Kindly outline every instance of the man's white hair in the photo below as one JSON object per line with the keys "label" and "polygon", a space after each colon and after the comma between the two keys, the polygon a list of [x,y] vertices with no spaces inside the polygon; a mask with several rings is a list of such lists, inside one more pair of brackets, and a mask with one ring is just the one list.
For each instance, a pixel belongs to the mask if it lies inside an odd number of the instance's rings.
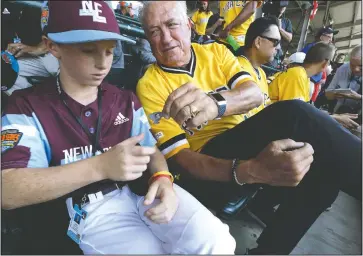
{"label": "man's white hair", "polygon": [[[143,28],[145,29],[145,18],[147,14],[148,9],[150,6],[152,4],[156,2],[162,2],[160,1],[143,1],[143,6],[139,13],[139,19],[141,23]],[[176,5],[175,7],[182,16],[183,20],[186,22],[188,21],[186,1],[175,1]]]}
{"label": "man's white hair", "polygon": [[354,47],[350,54],[350,58],[362,58],[362,50],[361,52],[362,45],[356,45],[358,46]]}

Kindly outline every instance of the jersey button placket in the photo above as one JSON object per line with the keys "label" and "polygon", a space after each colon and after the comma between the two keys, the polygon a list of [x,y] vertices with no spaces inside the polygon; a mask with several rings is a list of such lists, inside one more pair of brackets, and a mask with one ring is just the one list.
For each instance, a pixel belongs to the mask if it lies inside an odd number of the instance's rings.
{"label": "jersey button placket", "polygon": [[87,111],[83,114],[87,117],[90,117],[92,114],[90,110]]}

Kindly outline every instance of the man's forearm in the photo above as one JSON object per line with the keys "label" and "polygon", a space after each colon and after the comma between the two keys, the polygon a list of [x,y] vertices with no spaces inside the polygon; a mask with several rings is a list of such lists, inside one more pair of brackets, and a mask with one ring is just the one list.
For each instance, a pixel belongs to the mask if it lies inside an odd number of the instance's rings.
{"label": "man's forearm", "polygon": [[[200,153],[194,152],[189,149],[183,149],[170,159],[168,161],[169,166],[174,170],[179,172],[183,175],[191,176],[191,177],[203,180],[226,182],[230,182],[233,181],[232,168],[232,160],[221,159],[213,157]],[[240,163],[238,167],[239,171],[238,180],[241,182],[247,182],[248,180],[247,167],[248,169],[249,160]]]}
{"label": "man's forearm", "polygon": [[228,116],[233,115],[246,113],[251,110],[259,106],[263,103],[263,95],[259,87],[255,83],[251,82],[246,82],[234,89],[229,91],[224,91],[220,94],[226,99],[227,103],[227,108],[225,112],[224,116]]}
{"label": "man's forearm", "polygon": [[32,47],[31,46],[29,51],[28,54],[35,56],[39,56],[44,54],[48,52],[48,50],[44,42],[42,40],[37,46]]}
{"label": "man's forearm", "polygon": [[283,38],[289,42],[291,42],[292,38],[292,33],[290,33],[281,28],[278,30],[280,30],[280,34],[281,34]]}
{"label": "man's forearm", "polygon": [[226,182],[231,181],[232,177],[231,171],[232,164],[232,160],[219,159],[203,154],[191,151],[190,149],[183,149],[170,159],[168,161],[170,167],[173,171],[177,171],[185,175],[189,175],[195,178],[205,180],[222,181]]}
{"label": "man's forearm", "polygon": [[98,159],[99,155],[86,160],[82,160],[74,163],[61,166],[44,168],[28,168],[8,169],[2,170],[2,209],[12,209],[48,201],[58,198],[71,192],[87,185],[104,179],[101,173]]}
{"label": "man's forearm", "polygon": [[206,29],[206,34],[208,35],[213,34],[216,29],[217,29],[218,25],[216,22],[215,24],[214,24],[209,28]]}
{"label": "man's forearm", "polygon": [[254,14],[256,10],[257,4],[257,2],[255,1],[251,1],[246,4],[246,5],[236,18],[227,26],[231,29],[232,29],[242,24]]}

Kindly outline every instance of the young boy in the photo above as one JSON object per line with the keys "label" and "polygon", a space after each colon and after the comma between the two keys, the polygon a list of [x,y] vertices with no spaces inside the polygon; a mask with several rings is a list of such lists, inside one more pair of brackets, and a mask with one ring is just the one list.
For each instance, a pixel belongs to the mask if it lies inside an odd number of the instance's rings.
{"label": "young boy", "polygon": [[[157,149],[144,111],[135,95],[103,82],[111,67],[116,40],[123,40],[112,11],[104,1],[49,1],[49,16],[46,20],[45,32],[47,36],[44,40],[48,50],[60,61],[60,73],[55,82],[15,92],[2,118],[2,192],[4,209],[11,209],[48,202],[60,198],[67,198],[66,203],[70,218],[67,234],[78,243],[84,254],[215,254],[234,254],[235,241],[228,231],[228,227],[215,217],[191,195],[173,183],[173,177],[170,173],[163,155]],[[147,168],[151,174],[147,194],[143,196],[135,194],[128,185],[142,176]],[[53,214],[46,217],[53,218]]]}

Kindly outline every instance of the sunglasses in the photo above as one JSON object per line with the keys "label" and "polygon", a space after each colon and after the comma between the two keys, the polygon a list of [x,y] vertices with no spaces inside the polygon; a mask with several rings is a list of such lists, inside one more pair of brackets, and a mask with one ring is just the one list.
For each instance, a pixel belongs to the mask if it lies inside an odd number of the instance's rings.
{"label": "sunglasses", "polygon": [[273,43],[273,47],[277,47],[280,43],[281,40],[267,37],[265,36],[260,35],[260,37],[268,40]]}

